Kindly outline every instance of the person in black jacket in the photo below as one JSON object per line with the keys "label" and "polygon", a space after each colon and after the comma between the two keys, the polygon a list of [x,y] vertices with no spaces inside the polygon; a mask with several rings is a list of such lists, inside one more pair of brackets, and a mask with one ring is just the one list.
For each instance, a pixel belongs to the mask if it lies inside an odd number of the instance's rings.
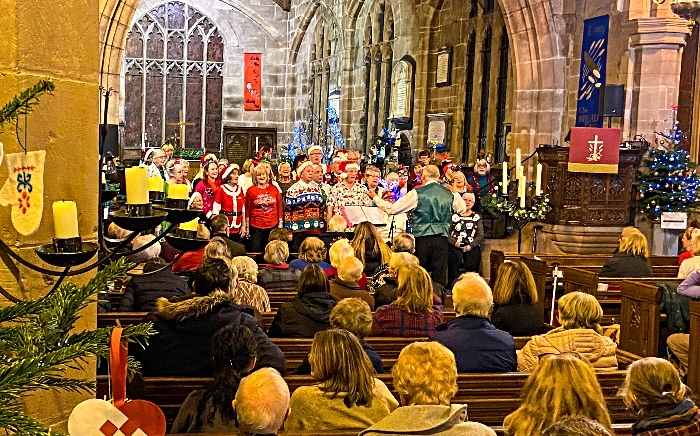
{"label": "person in black jacket", "polygon": [[168,299],[189,294],[191,291],[186,281],[181,277],[173,273],[169,267],[162,269],[168,265],[164,260],[158,257],[147,260],[143,268],[143,275],[134,275],[128,283],[122,296],[118,310],[126,312],[149,312],[154,309],[156,300],[162,297]]}
{"label": "person in black jacket", "polygon": [[499,266],[493,290],[494,309],[491,319],[494,326],[509,333],[514,336],[529,336],[542,334],[544,329],[544,310],[539,301],[537,289],[534,279],[527,265],[519,261],[509,261]]}
{"label": "person in black jacket", "polygon": [[237,286],[237,271],[231,263],[221,259],[213,258],[204,260],[196,272],[194,283],[195,294],[169,301],[164,298],[157,299],[155,310],[148,314],[146,321],[154,322],[154,329],[159,333],[151,338],[141,358],[142,364],[142,373],[146,376],[212,376],[215,368],[211,350],[211,339],[216,331],[225,326],[233,324],[246,326],[253,332],[258,346],[258,357],[255,368],[271,367],[283,374],[286,370],[286,361],[281,351],[265,334],[258,326],[255,318],[244,312],[243,308],[233,303],[233,296],[230,292]]}
{"label": "person in black jacket", "polygon": [[513,337],[507,333],[494,327],[489,320],[489,316],[493,303],[491,290],[486,282],[476,273],[464,273],[453,287],[453,303],[458,317],[436,327],[436,332],[431,339],[444,345],[454,353],[459,373],[476,372],[508,372],[517,370],[516,348]]}
{"label": "person in black jacket", "polygon": [[[413,255],[406,252],[399,252],[391,255],[386,274],[379,276],[375,275],[373,282],[375,288],[374,301],[374,309],[393,303],[397,298],[397,291],[398,285],[396,273],[399,267],[404,266],[415,267],[420,266],[418,258]],[[446,291],[442,285],[431,279],[433,286],[433,293],[437,296],[444,302]]]}
{"label": "person in black jacket", "polygon": [[619,251],[613,255],[613,257],[606,262],[599,273],[599,277],[653,277],[651,265],[648,259],[649,255],[648,244],[645,236],[640,231],[629,231],[620,236]]}
{"label": "person in black jacket", "polygon": [[233,240],[229,236],[229,223],[228,219],[225,215],[221,214],[219,215],[214,215],[211,219],[211,237],[213,238],[219,236],[223,238],[228,247],[231,254],[231,258],[245,255],[246,253],[245,246],[242,244]]}
{"label": "person in black jacket", "polygon": [[336,304],[336,300],[329,294],[329,282],[323,270],[318,265],[308,265],[301,274],[298,286],[298,296],[280,306],[268,332],[269,337],[286,337],[313,338],[316,332],[329,329],[330,325],[329,319],[331,311]]}

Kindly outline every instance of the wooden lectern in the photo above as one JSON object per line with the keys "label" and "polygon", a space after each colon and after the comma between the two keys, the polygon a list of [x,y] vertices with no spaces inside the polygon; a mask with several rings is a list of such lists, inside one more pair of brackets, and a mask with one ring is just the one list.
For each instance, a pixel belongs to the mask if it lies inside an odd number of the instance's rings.
{"label": "wooden lectern", "polygon": [[552,210],[544,221],[549,224],[560,225],[611,227],[618,227],[632,225],[634,217],[634,204],[636,192],[633,184],[636,178],[636,173],[646,149],[642,148],[620,150],[618,174],[578,173],[568,171],[569,147],[539,147],[537,151],[539,163],[543,164],[543,192],[549,194]]}

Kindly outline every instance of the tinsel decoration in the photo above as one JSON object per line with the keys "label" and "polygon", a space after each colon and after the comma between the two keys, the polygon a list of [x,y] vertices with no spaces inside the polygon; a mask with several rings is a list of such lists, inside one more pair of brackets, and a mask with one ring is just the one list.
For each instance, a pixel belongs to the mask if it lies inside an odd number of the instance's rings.
{"label": "tinsel decoration", "polygon": [[334,138],[335,145],[337,143],[337,148],[332,145],[327,148],[329,149],[324,151],[324,157],[326,161],[330,161],[336,149],[343,150],[346,148],[344,138],[339,126],[339,118],[337,112],[332,106],[328,105],[327,109],[328,115],[328,120],[327,135]]}
{"label": "tinsel decoration", "polygon": [[309,146],[309,141],[305,124],[302,122],[295,122],[293,130],[293,137],[291,142],[287,145],[285,150],[280,154],[281,161],[285,161],[291,164],[298,154],[306,153],[306,151]]}
{"label": "tinsel decoration", "polygon": [[389,131],[386,127],[382,127],[382,129],[376,137],[376,144],[371,149],[371,154],[369,163],[381,169],[384,167],[385,163],[391,159],[398,136],[398,131]]}

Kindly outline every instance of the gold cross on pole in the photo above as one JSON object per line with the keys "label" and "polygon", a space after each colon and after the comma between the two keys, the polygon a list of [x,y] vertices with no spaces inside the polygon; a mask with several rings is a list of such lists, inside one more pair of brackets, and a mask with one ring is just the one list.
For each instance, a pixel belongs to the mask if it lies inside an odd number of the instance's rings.
{"label": "gold cross on pole", "polygon": [[183,111],[181,108],[179,111],[179,122],[167,122],[166,125],[177,126],[179,127],[179,133],[180,145],[181,149],[185,149],[185,126],[193,126],[196,124],[193,122],[185,122],[183,116]]}

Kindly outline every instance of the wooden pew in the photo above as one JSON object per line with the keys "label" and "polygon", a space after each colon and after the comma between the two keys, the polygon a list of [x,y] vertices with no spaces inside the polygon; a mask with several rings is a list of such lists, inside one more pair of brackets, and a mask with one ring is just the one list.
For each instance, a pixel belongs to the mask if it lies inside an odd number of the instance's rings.
{"label": "wooden pew", "polygon": [[619,341],[619,347],[642,357],[659,356],[661,316],[660,307],[663,291],[654,283],[643,282],[635,279],[623,281],[621,285],[621,325]]}
{"label": "wooden pew", "polygon": [[687,384],[695,393],[700,392],[700,300],[692,300],[690,303],[690,329],[689,352],[689,362],[687,376]]}
{"label": "wooden pew", "polygon": [[[661,281],[678,283],[682,280],[676,278],[677,274],[677,268],[675,274],[671,274],[671,270],[668,270],[666,274],[647,278],[617,278],[599,277],[598,273],[579,268],[571,268],[567,267],[562,269],[564,277],[564,293],[575,291],[579,291],[591,294],[596,297],[599,301],[609,299],[621,299],[620,287],[625,280],[653,284]],[[599,290],[599,283],[607,284],[607,290]]]}
{"label": "wooden pew", "polygon": [[[526,373],[510,373],[494,374],[480,373],[478,374],[460,374],[457,381],[458,391],[453,399],[453,403],[463,403],[469,406],[469,418],[474,421],[496,426],[501,425],[504,418],[520,405],[520,392],[528,376]],[[199,377],[149,377],[143,378],[137,376],[128,386],[127,396],[132,399],[146,399],[160,406],[163,410],[170,426],[180,407],[189,393],[206,385],[212,379]],[[617,397],[617,393],[625,378],[625,371],[621,369],[613,372],[597,374],[611,418],[616,423],[628,423],[634,421],[634,415],[626,410],[621,398]],[[310,385],[316,383],[311,376],[285,376],[291,393],[300,386]],[[108,376],[98,376],[97,399],[107,394],[108,384]],[[622,369],[637,357],[619,350],[618,360]],[[396,395],[390,373],[376,376]]]}

